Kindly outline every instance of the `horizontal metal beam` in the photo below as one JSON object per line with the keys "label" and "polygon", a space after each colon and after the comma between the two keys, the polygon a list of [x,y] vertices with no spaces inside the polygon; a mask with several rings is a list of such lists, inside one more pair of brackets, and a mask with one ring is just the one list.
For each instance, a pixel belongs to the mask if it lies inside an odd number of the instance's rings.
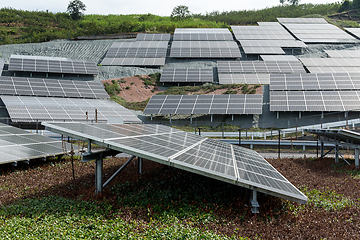
{"label": "horizontal metal beam", "polygon": [[83,156],[83,162],[86,162],[98,159],[102,159],[108,156],[114,156],[121,152],[111,149],[107,149],[105,150],[95,152],[85,153],[81,156]]}

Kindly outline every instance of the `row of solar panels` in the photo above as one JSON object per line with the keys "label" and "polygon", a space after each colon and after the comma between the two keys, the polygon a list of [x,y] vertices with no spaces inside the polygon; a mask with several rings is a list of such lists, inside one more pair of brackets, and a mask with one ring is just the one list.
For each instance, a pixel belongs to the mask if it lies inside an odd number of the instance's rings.
{"label": "row of solar panels", "polygon": [[150,100],[144,111],[144,114],[262,114],[262,107],[263,97],[259,94],[243,94],[237,95],[232,95],[155,95]]}

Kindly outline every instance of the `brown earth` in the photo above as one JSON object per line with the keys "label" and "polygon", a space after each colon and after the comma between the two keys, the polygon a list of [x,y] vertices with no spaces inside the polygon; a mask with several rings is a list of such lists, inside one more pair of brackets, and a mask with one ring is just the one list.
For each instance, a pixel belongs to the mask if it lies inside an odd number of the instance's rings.
{"label": "brown earth", "polygon": [[[346,171],[353,171],[354,166],[334,166],[333,159],[269,159],[268,161],[290,181],[297,187],[306,186],[310,189],[314,189],[324,192],[330,190],[349,198],[356,203],[353,206],[327,211],[312,204],[308,204],[302,207],[298,204],[293,205],[289,202],[275,197],[259,194],[260,214],[252,214],[249,208],[245,206],[245,195],[239,198],[232,199],[229,193],[224,196],[224,201],[230,202],[231,204],[215,208],[212,212],[218,220],[207,223],[199,223],[197,227],[213,230],[220,234],[235,235],[255,239],[360,239],[360,211],[359,200],[360,196],[359,179],[351,177]],[[35,165],[12,172],[7,171],[4,166],[0,166],[0,186],[1,190],[0,205],[8,204],[19,198],[40,197],[51,195],[58,195],[74,199],[106,201],[112,203],[115,209],[121,209],[126,220],[135,220],[148,221],[148,215],[146,210],[132,209],[126,206],[120,206],[116,204],[116,197],[107,187],[101,197],[94,197],[94,162],[81,163],[75,160],[76,186],[72,179],[71,162],[67,160],[61,162],[57,162]],[[164,177],[167,182],[178,180],[171,177],[175,174],[179,177],[187,178],[191,174],[177,169],[170,171],[171,175],[164,174],[169,167],[153,162],[144,160],[144,173],[140,178],[145,181]],[[119,184],[127,181],[134,182],[140,181],[137,171],[137,163],[133,160],[120,175],[116,177],[112,184]],[[126,159],[116,158],[104,159],[104,173],[106,179],[124,163]],[[234,186],[234,191],[238,191],[239,187]],[[130,210],[133,215],[126,215]],[[198,181],[209,181],[205,178]],[[205,212],[211,210],[203,209]],[[177,174],[178,170],[182,174]]]}
{"label": "brown earth", "polygon": [[[103,80],[102,83],[105,84],[105,83],[112,84],[113,80],[117,81],[121,80],[124,82],[119,82],[120,87],[122,91],[116,95],[123,98],[128,102],[141,102],[150,98],[158,93],[163,91],[159,90],[158,86],[154,86],[150,85],[146,86],[142,78],[149,78],[149,75],[141,75],[139,76],[135,76],[127,77],[119,79],[115,79]],[[191,94],[213,94],[217,95],[222,94],[229,89],[217,89],[217,90],[210,92],[198,91],[200,92],[191,92]],[[256,94],[263,94],[263,88],[262,86],[256,89]],[[240,87],[231,90],[236,90],[241,93]],[[248,85],[250,89],[254,85]]]}

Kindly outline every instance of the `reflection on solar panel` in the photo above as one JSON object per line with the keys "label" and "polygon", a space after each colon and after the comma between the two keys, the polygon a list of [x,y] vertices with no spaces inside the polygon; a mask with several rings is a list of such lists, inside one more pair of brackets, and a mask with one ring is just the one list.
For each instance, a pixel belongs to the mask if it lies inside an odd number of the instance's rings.
{"label": "reflection on solar panel", "polygon": [[278,21],[283,24],[286,23],[306,24],[328,24],[328,22],[323,18],[277,18]]}
{"label": "reflection on solar panel", "polygon": [[123,119],[124,123],[141,123],[141,120],[136,117],[132,112],[120,105],[110,100],[90,99],[64,98],[38,97],[16,96],[1,96],[1,98],[4,103],[12,121],[15,122],[60,121],[80,121],[95,120],[95,109],[97,109],[97,117],[98,121],[102,122],[115,119],[119,120]]}
{"label": "reflection on solar panel", "polygon": [[307,74],[270,74],[270,90],[332,90],[355,90],[360,89],[360,78],[359,74],[351,73],[325,73],[311,74],[305,73]]}
{"label": "reflection on solar panel", "polygon": [[295,56],[291,55],[260,55],[260,56],[263,61],[267,61],[284,62],[299,62],[299,61]]}
{"label": "reflection on solar panel", "polygon": [[166,42],[170,41],[170,34],[149,34],[139,33],[138,35],[137,33],[136,41],[168,41]]}
{"label": "reflection on solar panel", "polygon": [[242,47],[248,46],[249,47],[275,47],[294,48],[305,48],[307,47],[305,43],[301,41],[295,40],[241,40],[239,41]]}
{"label": "reflection on solar panel", "polygon": [[144,114],[220,114],[262,114],[262,107],[263,97],[259,94],[245,94],[237,95],[232,95],[153,95],[144,111]]}
{"label": "reflection on solar panel", "polygon": [[62,145],[62,141],[56,140],[51,138],[36,134],[20,129],[7,125],[0,123],[0,153],[1,155],[0,164],[11,163],[33,159],[59,155],[64,154],[64,151]]}
{"label": "reflection on solar panel", "polygon": [[108,66],[163,66],[165,63],[165,57],[163,58],[104,58],[102,62],[101,61],[101,65]]}
{"label": "reflection on solar panel", "polygon": [[2,76],[0,79],[0,94],[5,95],[12,95],[35,96],[67,97],[82,98],[109,98],[101,82],[89,81],[74,81],[68,80],[46,79],[31,78],[13,77],[8,77]]}
{"label": "reflection on solar panel", "polygon": [[360,67],[307,67],[310,73],[359,73],[360,71]]}
{"label": "reflection on solar panel", "polygon": [[232,35],[228,29],[226,28],[215,29],[205,28],[178,28],[176,29],[175,30],[173,40],[176,41],[233,41],[233,39]]}
{"label": "reflection on solar panel", "polygon": [[360,91],[270,91],[270,111],[345,111],[356,110],[360,109]]}
{"label": "reflection on solar panel", "polygon": [[213,70],[211,69],[206,68],[200,69],[180,69],[166,68],[168,69],[163,69],[160,80],[160,82],[213,82]]}
{"label": "reflection on solar panel", "polygon": [[307,68],[308,66],[321,67],[325,66],[328,67],[356,67],[354,66],[359,67],[360,65],[360,59],[348,58],[300,58],[300,60]]}
{"label": "reflection on solar panel", "polygon": [[5,60],[2,58],[0,58],[0,75],[1,77],[4,66]]}
{"label": "reflection on solar panel", "polygon": [[175,58],[240,58],[241,56],[240,50],[236,42],[232,41],[175,41],[172,43],[170,57]]}
{"label": "reflection on solar panel", "polygon": [[332,58],[360,58],[360,50],[323,50]]}
{"label": "reflection on solar panel", "polygon": [[300,62],[287,62],[253,61],[218,61],[217,63],[218,73],[292,73],[296,72],[300,73],[305,71]]}
{"label": "reflection on solar panel", "polygon": [[261,192],[301,203],[306,203],[307,197],[296,188],[255,151],[195,135],[191,133],[186,132],[159,125],[150,125],[144,124],[135,126],[131,125],[87,124],[75,123],[77,124],[61,123],[44,123],[47,129],[51,131],[66,135],[70,135],[85,141],[90,139],[96,144],[129,154],[137,156],[188,171],[251,189],[255,188]]}
{"label": "reflection on solar panel", "polygon": [[283,21],[282,24],[294,35],[299,39],[306,43],[354,43],[359,42],[355,38],[350,35],[334,25],[326,23],[326,22],[323,18],[324,23],[313,23],[309,22],[305,23],[297,22],[289,22]]}
{"label": "reflection on solar panel", "polygon": [[287,32],[287,30],[283,28],[280,24],[276,23],[259,23],[259,26],[231,26],[233,32],[237,40],[279,40],[283,39],[294,40],[293,36]]}
{"label": "reflection on solar panel", "polygon": [[218,76],[219,80],[219,84],[261,84],[261,85],[270,83],[270,74],[259,74],[253,73],[253,74],[233,73],[219,73]]}
{"label": "reflection on solar panel", "polygon": [[76,59],[72,59],[56,57],[31,56],[23,55],[11,55],[10,60],[9,67],[9,71],[35,72],[52,73],[62,73],[81,74],[85,74],[94,75],[98,74],[98,70],[96,64],[93,62],[82,60]]}

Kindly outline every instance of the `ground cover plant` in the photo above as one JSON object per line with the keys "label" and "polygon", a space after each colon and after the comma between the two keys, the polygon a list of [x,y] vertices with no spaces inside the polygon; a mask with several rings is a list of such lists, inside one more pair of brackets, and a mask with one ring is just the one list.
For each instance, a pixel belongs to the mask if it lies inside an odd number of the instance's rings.
{"label": "ground cover plant", "polygon": [[[355,239],[359,237],[359,177],[359,171],[345,164],[334,165],[333,159],[269,159],[270,163],[309,197],[308,205],[302,205],[263,194],[259,194],[260,214],[252,214],[246,203],[246,190],[232,185],[148,161],[144,161],[144,174],[138,175],[136,161],[132,162],[128,166],[100,196],[94,196],[94,162],[85,163],[75,162],[76,185],[73,181],[70,161],[66,160],[23,166],[12,173],[2,165],[0,179],[1,186],[0,207],[0,235],[1,239],[24,238],[59,238],[92,239],[96,238],[117,239],[137,239],[141,238],[160,239],[286,239]],[[110,158],[104,161],[104,174],[107,179],[126,159]]]}

